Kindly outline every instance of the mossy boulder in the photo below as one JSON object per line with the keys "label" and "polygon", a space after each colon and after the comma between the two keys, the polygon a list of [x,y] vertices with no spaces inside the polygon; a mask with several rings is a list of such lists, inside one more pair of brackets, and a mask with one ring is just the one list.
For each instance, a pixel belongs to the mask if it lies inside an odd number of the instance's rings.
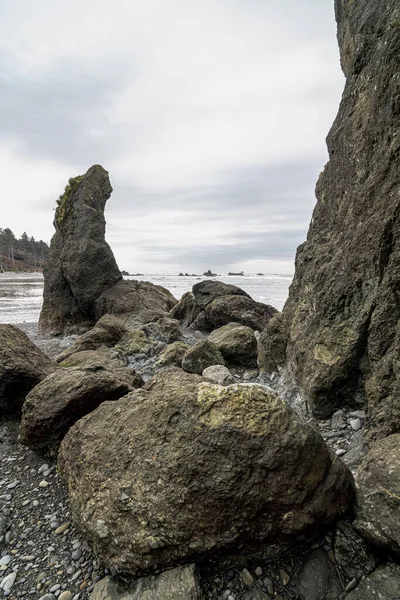
{"label": "mossy boulder", "polygon": [[282,318],[282,313],[277,313],[269,320],[266,326],[261,333],[258,342],[258,365],[260,372],[270,374],[275,373],[284,366],[286,358],[287,334],[284,322]]}
{"label": "mossy boulder", "polygon": [[157,366],[166,366],[170,365],[181,366],[183,358],[188,351],[191,347],[190,345],[181,341],[177,341],[173,343],[168,345],[165,349],[161,351],[157,361]]}
{"label": "mossy boulder", "polygon": [[205,311],[206,318],[212,325],[215,328],[221,327],[231,322],[235,322],[252,329],[260,331],[264,329],[272,317],[277,311],[274,307],[258,302],[247,296],[237,295],[219,296],[206,306]]}
{"label": "mossy boulder", "polygon": [[152,341],[148,339],[146,335],[143,331],[139,330],[133,330],[127,332],[118,343],[115,347],[116,352],[122,356],[131,356],[135,354],[148,354],[150,351],[153,345]]}
{"label": "mossy boulder", "polygon": [[173,368],[158,373],[148,385],[115,402],[107,402],[75,424],[64,439],[60,449],[58,465],[67,482],[71,509],[75,522],[95,551],[104,566],[120,573],[139,575],[158,571],[188,562],[241,552],[247,557],[262,545],[264,552],[271,556],[281,552],[286,543],[327,528],[347,511],[353,501],[353,481],[348,468],[328,448],[319,433],[299,419],[286,403],[265,387],[252,384],[238,384],[225,387],[205,382],[201,377]]}
{"label": "mossy boulder", "polygon": [[246,327],[236,323],[230,323],[210,333],[208,340],[216,345],[225,359],[229,363],[236,364],[247,367],[257,367],[257,341],[255,337],[254,332],[250,327]]}
{"label": "mossy boulder", "polygon": [[196,373],[200,375],[207,367],[214,365],[225,365],[224,359],[218,347],[207,339],[205,339],[198,342],[189,350],[185,353],[182,362],[182,368],[189,373]]}

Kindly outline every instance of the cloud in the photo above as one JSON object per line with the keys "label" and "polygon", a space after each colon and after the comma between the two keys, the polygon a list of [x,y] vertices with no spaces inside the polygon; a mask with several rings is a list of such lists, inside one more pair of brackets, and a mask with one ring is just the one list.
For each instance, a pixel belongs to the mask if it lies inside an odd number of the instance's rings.
{"label": "cloud", "polygon": [[51,0],[17,1],[0,4],[0,32],[3,49],[0,53],[0,153],[6,166],[2,192],[11,200],[2,214],[2,225],[49,240],[55,201],[70,176],[84,173],[91,164],[102,163],[110,172],[114,193],[107,207],[108,238],[121,265],[137,264],[137,271],[174,269],[184,261],[200,266],[199,255],[211,262],[213,251],[222,268],[232,264],[277,265],[291,268],[296,244],[303,240],[311,216],[316,178],[326,159],[324,139],[336,110],[342,87],[332,5],[313,0],[302,6],[295,0],[278,3],[268,0],[177,0],[161,1],[92,0],[58,3]]}

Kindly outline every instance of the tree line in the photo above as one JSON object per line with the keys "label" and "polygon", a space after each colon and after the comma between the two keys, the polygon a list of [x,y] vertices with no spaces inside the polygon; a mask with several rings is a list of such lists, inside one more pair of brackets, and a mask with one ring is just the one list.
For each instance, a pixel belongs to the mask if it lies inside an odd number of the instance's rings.
{"label": "tree line", "polygon": [[16,237],[10,228],[0,228],[0,271],[3,271],[7,264],[8,268],[17,268],[17,261],[21,261],[34,268],[43,268],[49,253],[49,247],[47,243],[42,240],[37,241],[33,236],[29,236],[25,231],[20,238]]}

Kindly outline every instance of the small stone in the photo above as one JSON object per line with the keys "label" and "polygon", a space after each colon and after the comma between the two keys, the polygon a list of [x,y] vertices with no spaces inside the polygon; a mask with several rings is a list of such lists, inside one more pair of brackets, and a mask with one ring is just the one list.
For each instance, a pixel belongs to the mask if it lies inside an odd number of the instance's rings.
{"label": "small stone", "polygon": [[61,588],[61,585],[60,584],[56,584],[52,586],[49,591],[51,592],[49,593],[53,593],[55,592]]}
{"label": "small stone", "polygon": [[79,588],[81,591],[85,589],[85,587],[86,589],[88,585],[86,581],[84,581],[80,584]]}
{"label": "small stone", "polygon": [[55,600],[55,596],[53,594],[49,593],[48,593],[44,595],[38,600]]}
{"label": "small stone", "polygon": [[347,585],[345,589],[345,590],[347,593],[351,591],[356,588],[358,584],[358,580],[355,578],[353,578]]}
{"label": "small stone", "polygon": [[283,585],[285,586],[289,583],[290,579],[290,577],[287,572],[283,569],[281,569],[280,572],[280,578]]}
{"label": "small stone", "polygon": [[46,464],[44,464],[38,469],[38,473],[42,473],[48,470],[49,470],[49,466],[46,462]]}
{"label": "small stone", "polygon": [[70,522],[65,522],[67,523],[64,523],[55,529],[55,534],[59,535],[60,534],[64,533],[70,526]]}
{"label": "small stone", "polygon": [[348,451],[344,450],[346,449],[340,448],[335,451],[335,452],[338,457],[339,455],[339,457],[344,455]]}
{"label": "small stone", "polygon": [[20,481],[16,480],[17,481],[14,481],[7,485],[7,489],[10,489],[11,490],[15,488],[19,485]]}
{"label": "small stone", "polygon": [[357,431],[361,429],[362,427],[362,423],[360,419],[350,419],[349,423],[350,423],[351,428],[355,431]]}
{"label": "small stone", "polygon": [[41,482],[40,480],[39,487],[44,488],[49,486],[49,482],[45,481],[47,480],[42,480]]}
{"label": "small stone", "polygon": [[253,586],[254,584],[254,579],[249,571],[245,568],[246,569],[243,569],[241,573],[241,577],[244,583],[248,586]]}
{"label": "small stone", "polygon": [[363,410],[357,410],[349,413],[349,417],[357,419],[357,418],[360,419],[365,420],[366,416],[366,412]]}
{"label": "small stone", "polygon": [[0,584],[0,587],[3,591],[4,595],[6,595],[6,593],[9,593],[15,581],[17,574],[16,572],[11,573],[5,577],[3,579]]}
{"label": "small stone", "polygon": [[39,506],[39,502],[38,500],[34,500],[32,503],[33,506],[35,507]]}
{"label": "small stone", "polygon": [[255,574],[257,577],[261,577],[263,574],[263,572],[262,567],[258,566],[255,570]]}
{"label": "small stone", "polygon": [[82,555],[82,550],[80,547],[73,552],[71,556],[74,561],[76,561],[80,559]]}
{"label": "small stone", "polygon": [[71,580],[74,581],[77,579],[78,579],[82,572],[80,568],[72,577]]}
{"label": "small stone", "polygon": [[0,558],[0,565],[8,565],[11,561],[14,558],[10,555],[5,555]]}
{"label": "small stone", "polygon": [[73,595],[72,594],[70,591],[64,591],[60,594],[59,599],[60,600],[72,600]]}
{"label": "small stone", "polygon": [[274,586],[271,584],[270,583],[267,587],[267,593],[271,596],[275,595],[274,594]]}
{"label": "small stone", "polygon": [[328,555],[328,556],[332,563],[336,564],[336,560],[335,555],[333,550],[329,550]]}

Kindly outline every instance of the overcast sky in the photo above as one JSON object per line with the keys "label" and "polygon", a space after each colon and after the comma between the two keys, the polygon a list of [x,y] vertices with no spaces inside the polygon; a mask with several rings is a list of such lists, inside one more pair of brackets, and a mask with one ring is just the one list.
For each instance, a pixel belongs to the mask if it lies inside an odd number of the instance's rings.
{"label": "overcast sky", "polygon": [[2,174],[1,227],[10,227],[18,237],[23,231],[50,242],[55,204],[69,177],[84,173],[93,163],[101,163],[109,172],[114,191],[106,208],[107,237],[121,269],[147,273],[201,272],[209,268],[221,272],[235,270],[292,273],[295,249],[305,238],[314,202],[314,184],[326,161],[325,137],[336,114],[343,86],[336,40],[333,0],[137,0],[14,0],[0,3],[0,161]]}

